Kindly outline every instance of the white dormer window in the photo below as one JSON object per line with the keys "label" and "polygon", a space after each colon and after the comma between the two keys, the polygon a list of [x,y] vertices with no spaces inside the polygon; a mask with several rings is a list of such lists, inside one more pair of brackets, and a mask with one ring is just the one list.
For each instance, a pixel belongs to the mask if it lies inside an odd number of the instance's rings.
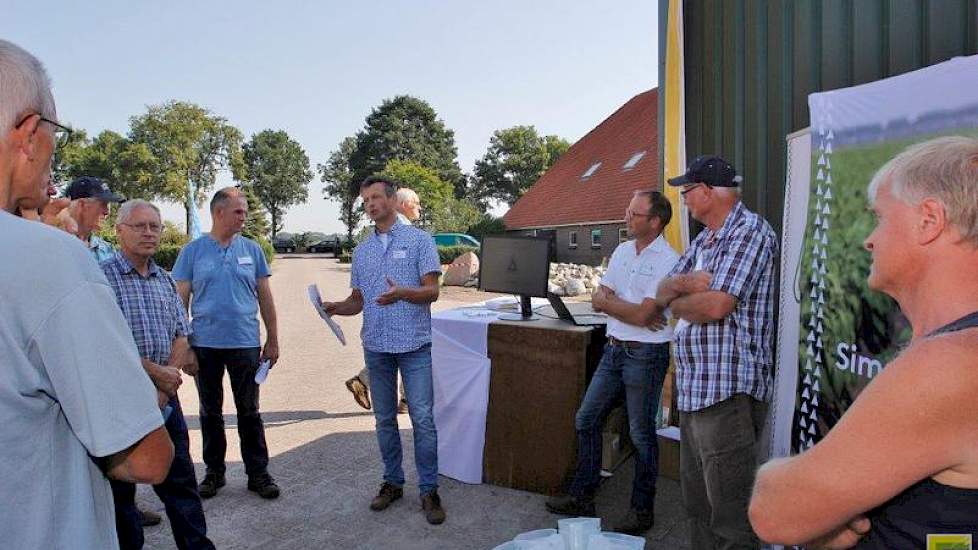
{"label": "white dormer window", "polygon": [[643,150],[634,154],[625,164],[622,169],[626,171],[633,169],[641,159],[645,156],[647,151]]}
{"label": "white dormer window", "polygon": [[593,176],[595,172],[599,169],[602,163],[600,162],[596,162],[581,176],[581,180],[586,180]]}

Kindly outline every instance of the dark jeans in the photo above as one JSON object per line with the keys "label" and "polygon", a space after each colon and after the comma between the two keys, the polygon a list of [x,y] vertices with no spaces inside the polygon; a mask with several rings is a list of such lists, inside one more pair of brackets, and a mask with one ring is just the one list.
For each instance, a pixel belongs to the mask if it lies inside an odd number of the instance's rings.
{"label": "dark jeans", "polygon": [[[176,545],[180,550],[191,549],[215,549],[206,535],[206,524],[201,500],[198,494],[193,463],[190,456],[188,431],[178,398],[171,398],[170,405],[174,408],[165,425],[174,446],[174,458],[164,483],[153,486],[155,492],[164,504]],[[144,542],[141,517],[135,505],[136,485],[110,479],[115,506],[117,532],[121,550],[142,549]]]}
{"label": "dark jeans", "polygon": [[267,474],[268,454],[263,424],[259,411],[259,386],[254,380],[259,360],[260,348],[223,349],[195,347],[199,365],[199,372],[195,378],[200,404],[200,421],[203,444],[203,457],[208,473],[224,474],[226,469],[225,460],[227,443],[225,434],[223,412],[223,376],[226,368],[228,373],[237,414],[237,427],[246,474],[251,478]]}
{"label": "dark jeans", "polygon": [[767,412],[767,405],[744,394],[738,394],[699,411],[680,413],[681,448],[680,455],[681,484],[685,505],[691,524],[691,548],[710,550],[759,549],[759,542],[750,525],[748,517],[748,506],[757,468],[757,449]]}
{"label": "dark jeans", "polygon": [[570,488],[570,494],[580,498],[592,498],[600,482],[603,424],[614,405],[624,395],[629,421],[630,436],[636,450],[635,469],[631,502],[632,509],[650,513],[654,508],[656,478],[658,474],[658,449],[655,420],[663,383],[669,362],[669,344],[645,344],[635,347],[609,343],[605,347],[600,363],[588,387],[583,401],[576,415],[576,426],[578,441],[578,454],[576,474]]}

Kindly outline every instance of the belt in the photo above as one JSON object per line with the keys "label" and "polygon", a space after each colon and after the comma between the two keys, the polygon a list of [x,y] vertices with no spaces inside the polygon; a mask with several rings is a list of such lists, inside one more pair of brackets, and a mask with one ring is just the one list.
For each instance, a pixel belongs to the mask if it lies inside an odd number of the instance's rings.
{"label": "belt", "polygon": [[621,340],[616,338],[612,336],[608,336],[608,343],[613,346],[619,345],[623,347],[630,348],[637,348],[645,345],[648,343],[637,341],[631,341]]}

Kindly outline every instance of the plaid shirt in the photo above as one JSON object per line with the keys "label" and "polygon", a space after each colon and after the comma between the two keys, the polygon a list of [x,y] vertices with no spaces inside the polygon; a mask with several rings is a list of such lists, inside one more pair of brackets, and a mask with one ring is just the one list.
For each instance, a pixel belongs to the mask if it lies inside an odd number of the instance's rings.
{"label": "plaid shirt", "polygon": [[430,304],[414,304],[405,300],[382,306],[376,303],[376,298],[389,290],[388,277],[401,287],[420,287],[422,276],[432,273],[440,274],[441,268],[438,253],[431,235],[417,228],[398,222],[389,229],[387,247],[375,231],[355,248],[352,262],[351,287],[360,290],[363,296],[363,323],[361,338],[364,348],[371,351],[386,353],[404,353],[413,351],[431,342],[431,321]]}
{"label": "plaid shirt", "polygon": [[131,329],[140,356],[158,364],[166,364],[169,359],[172,343],[175,338],[189,335],[190,327],[183,304],[176,291],[175,283],[170,275],[150,260],[148,277],[141,276],[121,252],[99,264],[115,293],[118,304]]}
{"label": "plaid shirt", "polygon": [[701,410],[741,392],[761,401],[769,401],[773,385],[773,307],[777,245],[775,233],[765,220],[738,202],[716,234],[707,229],[701,231],[668,276],[694,271],[699,257],[702,270],[713,273],[710,289],[727,293],[738,299],[733,312],[719,322],[693,323],[676,333],[674,342],[677,371],[678,409],[685,412]]}

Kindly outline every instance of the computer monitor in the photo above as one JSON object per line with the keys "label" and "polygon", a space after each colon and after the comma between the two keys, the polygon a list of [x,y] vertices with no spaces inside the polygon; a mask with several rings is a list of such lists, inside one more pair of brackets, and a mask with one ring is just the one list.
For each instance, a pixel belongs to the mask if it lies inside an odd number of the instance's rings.
{"label": "computer monitor", "polygon": [[479,290],[520,295],[520,315],[500,315],[500,319],[509,320],[534,320],[540,318],[532,314],[530,297],[547,297],[549,274],[550,238],[544,237],[491,235],[483,238],[481,246],[479,282]]}

